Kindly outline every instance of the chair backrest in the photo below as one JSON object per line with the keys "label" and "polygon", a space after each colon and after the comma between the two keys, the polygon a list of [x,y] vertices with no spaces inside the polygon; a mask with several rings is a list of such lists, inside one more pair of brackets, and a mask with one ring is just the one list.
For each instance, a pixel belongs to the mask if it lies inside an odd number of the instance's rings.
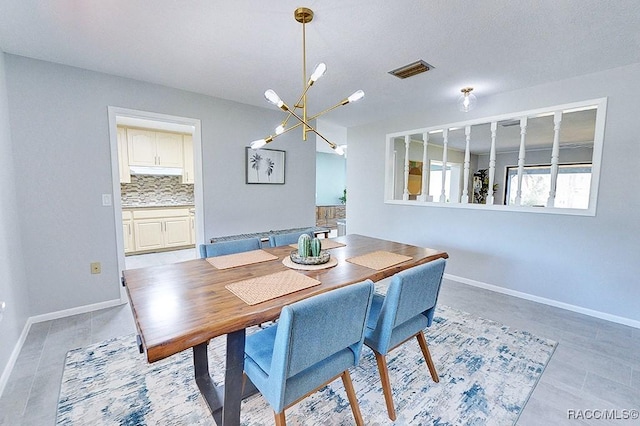
{"label": "chair backrest", "polygon": [[345,350],[350,353],[349,362],[341,371],[358,363],[364,339],[364,334],[374,291],[373,281],[367,280],[360,283],[350,285],[283,307],[278,323],[269,377],[284,388],[286,380],[342,351],[344,356]]}
{"label": "chair backrest", "polygon": [[390,331],[409,320],[421,314],[427,318],[427,325],[431,325],[440,289],[446,263],[446,259],[439,259],[402,271],[394,275],[388,288],[378,319],[376,329],[386,329]]}
{"label": "chair backrest", "polygon": [[205,244],[201,244],[199,248],[200,252],[200,257],[203,258],[231,254],[248,251],[257,250],[261,248],[261,242],[259,238],[249,238],[247,239],[243,239],[227,241]]}
{"label": "chair backrest", "polygon": [[299,238],[303,234],[308,234],[312,239],[315,235],[313,229],[308,229],[301,232],[297,232],[282,234],[273,234],[269,236],[269,241],[270,247],[274,247],[287,245],[297,243]]}

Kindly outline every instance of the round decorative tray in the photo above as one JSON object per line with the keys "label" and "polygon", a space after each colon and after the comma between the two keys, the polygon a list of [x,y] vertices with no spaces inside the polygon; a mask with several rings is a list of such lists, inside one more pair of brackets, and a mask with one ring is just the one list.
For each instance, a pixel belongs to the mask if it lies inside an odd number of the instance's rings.
{"label": "round decorative tray", "polygon": [[298,255],[298,250],[293,250],[290,254],[290,258],[292,262],[299,264],[308,265],[318,265],[323,264],[329,262],[330,258],[330,253],[326,250],[321,250],[320,255],[316,257],[310,256],[303,258]]}

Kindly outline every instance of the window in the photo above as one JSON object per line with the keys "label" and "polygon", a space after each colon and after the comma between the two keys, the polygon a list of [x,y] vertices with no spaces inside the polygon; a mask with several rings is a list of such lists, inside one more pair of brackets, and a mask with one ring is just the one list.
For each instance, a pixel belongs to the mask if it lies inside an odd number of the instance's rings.
{"label": "window", "polygon": [[[554,207],[561,208],[588,209],[592,168],[592,164],[576,164],[574,165],[559,165],[556,186],[556,193]],[[525,166],[523,170],[521,189],[521,205],[546,208],[551,188],[551,165],[539,165],[537,166]],[[507,175],[505,204],[513,206],[517,194],[518,180],[518,166],[508,166]]]}
{"label": "window", "polygon": [[[448,162],[445,174],[445,194],[446,202],[451,202],[451,200],[459,200],[460,194],[461,164]],[[430,165],[429,184],[429,195],[431,200],[439,200],[442,188],[442,161],[438,161],[432,160]]]}
{"label": "window", "polygon": [[386,134],[385,203],[454,208],[482,209],[594,216],[597,208],[600,164],[603,148],[607,98],[600,98],[518,112]]}

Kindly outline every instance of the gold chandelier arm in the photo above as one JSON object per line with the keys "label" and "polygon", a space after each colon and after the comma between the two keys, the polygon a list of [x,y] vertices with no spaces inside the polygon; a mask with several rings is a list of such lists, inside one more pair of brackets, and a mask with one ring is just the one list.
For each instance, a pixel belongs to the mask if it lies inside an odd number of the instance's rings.
{"label": "gold chandelier arm", "polygon": [[[310,125],[293,111],[294,110],[289,110],[289,111],[294,117],[300,121],[300,124],[305,125],[309,130],[313,132],[329,144],[330,147],[335,150],[338,146],[336,144],[330,141],[321,134],[313,127]],[[289,130],[293,129],[294,127],[292,126]]]}
{"label": "gold chandelier arm", "polygon": [[[307,118],[307,122],[314,120],[319,117],[335,109],[348,103],[343,100],[343,101],[312,116]],[[300,122],[287,129],[284,130],[281,134],[297,128],[303,125],[302,120]],[[285,127],[288,121],[293,114],[289,108],[287,118],[282,122],[283,129]],[[300,118],[296,117],[297,118],[300,120]]]}
{"label": "gold chandelier arm", "polygon": [[308,118],[309,121],[313,120],[337,108],[345,105],[349,103],[344,100],[337,104],[322,111]]}
{"label": "gold chandelier arm", "polygon": [[309,89],[313,84],[313,82],[308,82],[305,86],[305,88],[297,101],[294,106],[296,107],[294,108],[303,108],[304,104],[306,101],[301,104],[301,103],[304,99]]}
{"label": "gold chandelier arm", "polygon": [[[294,110],[303,108],[306,103],[305,95],[306,95],[309,89],[313,84],[313,81],[309,81],[306,85],[304,90],[294,105]],[[289,112],[289,113],[285,119],[282,123],[282,126],[285,127],[292,115],[290,111]],[[329,111],[330,110],[327,110],[320,114],[322,114]],[[301,104],[304,98],[305,102]],[[308,120],[310,120],[309,117]]]}
{"label": "gold chandelier arm", "polygon": [[269,135],[268,137],[264,138],[265,144],[265,145],[269,143],[279,136],[299,127],[303,124],[299,123],[287,129],[284,129],[281,133],[273,135]]}

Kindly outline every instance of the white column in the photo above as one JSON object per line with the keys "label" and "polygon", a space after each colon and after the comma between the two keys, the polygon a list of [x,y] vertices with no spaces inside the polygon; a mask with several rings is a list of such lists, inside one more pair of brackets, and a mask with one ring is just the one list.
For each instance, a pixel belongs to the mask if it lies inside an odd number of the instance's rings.
{"label": "white column", "polygon": [[404,174],[404,183],[403,200],[408,200],[409,198],[408,184],[409,172],[409,157],[410,139],[410,135],[405,135],[405,151]]}
{"label": "white column", "polygon": [[461,199],[461,203],[465,204],[469,202],[468,188],[469,186],[470,162],[470,140],[471,126],[467,125],[465,128],[465,137],[466,141],[464,163],[464,174],[463,191]]}
{"label": "white column", "polygon": [[515,205],[521,205],[522,187],[522,178],[524,170],[525,156],[525,145],[527,122],[527,117],[523,117],[520,119],[521,137],[518,159],[517,189],[515,201]]}
{"label": "white column", "polygon": [[423,147],[422,170],[421,193],[417,200],[421,201],[427,201],[429,189],[428,186],[428,178],[430,171],[427,149],[428,149],[428,134],[426,131],[423,135],[423,140],[424,144]]}
{"label": "white column", "polygon": [[491,145],[490,149],[489,170],[489,184],[486,202],[486,204],[490,205],[494,204],[494,187],[495,173],[496,157],[495,146],[497,126],[497,122],[491,122]]}
{"label": "white column", "polygon": [[554,137],[552,150],[551,165],[550,187],[550,191],[546,207],[554,207],[557,185],[559,157],[559,139],[562,117],[562,111],[556,111],[554,114]]}
{"label": "white column", "polygon": [[446,200],[445,187],[446,189],[446,171],[447,165],[448,135],[448,129],[443,129],[443,149],[442,164],[443,162],[442,169],[442,182],[441,193],[439,201],[444,203]]}

